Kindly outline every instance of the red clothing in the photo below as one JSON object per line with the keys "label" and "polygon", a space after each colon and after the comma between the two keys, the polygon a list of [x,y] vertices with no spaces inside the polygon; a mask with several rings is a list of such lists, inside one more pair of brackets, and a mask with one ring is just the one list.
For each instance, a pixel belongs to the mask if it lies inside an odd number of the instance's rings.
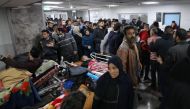
{"label": "red clothing", "polygon": [[139,34],[141,45],[141,49],[145,51],[149,51],[149,48],[147,42],[148,38],[150,37],[148,31],[146,30],[144,30],[139,33]]}

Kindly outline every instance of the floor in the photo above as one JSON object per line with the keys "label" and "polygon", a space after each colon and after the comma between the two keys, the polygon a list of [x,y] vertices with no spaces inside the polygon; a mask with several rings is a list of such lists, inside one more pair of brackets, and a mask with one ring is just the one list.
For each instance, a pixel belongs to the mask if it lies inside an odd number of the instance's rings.
{"label": "floor", "polygon": [[138,105],[136,109],[158,109],[160,103],[159,100],[159,96],[161,96],[159,93],[151,90],[147,89],[149,84],[143,84],[141,83],[138,91],[137,92],[141,97],[142,99],[137,101],[139,102],[137,103]]}

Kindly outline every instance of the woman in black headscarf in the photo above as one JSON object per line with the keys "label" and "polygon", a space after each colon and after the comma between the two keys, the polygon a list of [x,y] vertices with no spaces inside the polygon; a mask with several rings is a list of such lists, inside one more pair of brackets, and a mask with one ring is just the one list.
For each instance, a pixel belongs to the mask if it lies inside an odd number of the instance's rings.
{"label": "woman in black headscarf", "polygon": [[109,71],[100,77],[98,81],[97,82],[97,86],[95,90],[95,94],[92,109],[132,109],[133,105],[133,94],[134,96],[133,90],[132,83],[129,78],[127,74],[123,72],[123,68],[121,59],[119,57],[115,56],[111,57],[108,62],[108,67]]}

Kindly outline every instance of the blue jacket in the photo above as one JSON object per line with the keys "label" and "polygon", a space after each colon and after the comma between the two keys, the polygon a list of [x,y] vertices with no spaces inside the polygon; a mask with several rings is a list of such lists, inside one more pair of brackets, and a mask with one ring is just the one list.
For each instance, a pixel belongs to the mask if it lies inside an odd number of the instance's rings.
{"label": "blue jacket", "polygon": [[94,42],[93,44],[94,39],[92,34],[89,35],[91,36],[83,36],[82,39],[82,45],[85,49],[89,49],[86,47],[91,46],[91,49],[95,48],[94,47]]}

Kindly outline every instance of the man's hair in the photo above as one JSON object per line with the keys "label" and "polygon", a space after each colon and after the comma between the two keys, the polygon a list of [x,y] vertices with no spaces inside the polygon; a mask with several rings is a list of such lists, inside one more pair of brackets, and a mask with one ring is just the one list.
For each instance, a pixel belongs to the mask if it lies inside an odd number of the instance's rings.
{"label": "man's hair", "polygon": [[97,23],[93,23],[93,26],[97,26]]}
{"label": "man's hair", "polygon": [[126,26],[123,31],[124,35],[126,35],[126,31],[130,30],[128,29],[132,29],[136,30],[137,29],[133,26],[129,25],[130,26]]}
{"label": "man's hair", "polygon": [[156,20],[153,24],[155,27],[159,28],[159,24]]}
{"label": "man's hair", "polygon": [[71,93],[67,98],[66,96],[66,98],[62,105],[61,104],[61,109],[83,109],[84,104],[86,99],[86,97],[82,92],[78,91],[76,92]]}
{"label": "man's hair", "polygon": [[149,24],[145,23],[143,25],[144,28],[145,26],[149,28]]}
{"label": "man's hair", "polygon": [[58,28],[58,31],[64,33],[65,32],[63,28]]}
{"label": "man's hair", "polygon": [[34,58],[39,58],[39,57],[41,53],[40,49],[39,49],[36,47],[32,47],[32,49],[30,51],[31,56]]}
{"label": "man's hair", "polygon": [[173,32],[173,28],[170,26],[166,26],[164,32],[166,34],[172,34]]}
{"label": "man's hair", "polygon": [[49,34],[49,31],[45,29],[40,32],[44,33],[45,32]]}
{"label": "man's hair", "polygon": [[113,28],[115,30],[113,31],[117,31],[120,30],[121,24],[120,23],[116,23]]}
{"label": "man's hair", "polygon": [[149,31],[153,32],[153,34],[158,35],[158,28],[154,27]]}
{"label": "man's hair", "polygon": [[87,31],[91,32],[90,31],[89,29],[85,29],[84,31],[85,35]]}
{"label": "man's hair", "polygon": [[180,40],[186,40],[187,36],[187,31],[185,29],[181,28],[176,31],[176,36],[179,37]]}
{"label": "man's hair", "polygon": [[56,26],[57,26],[59,25],[55,24],[54,23],[53,28]]}

